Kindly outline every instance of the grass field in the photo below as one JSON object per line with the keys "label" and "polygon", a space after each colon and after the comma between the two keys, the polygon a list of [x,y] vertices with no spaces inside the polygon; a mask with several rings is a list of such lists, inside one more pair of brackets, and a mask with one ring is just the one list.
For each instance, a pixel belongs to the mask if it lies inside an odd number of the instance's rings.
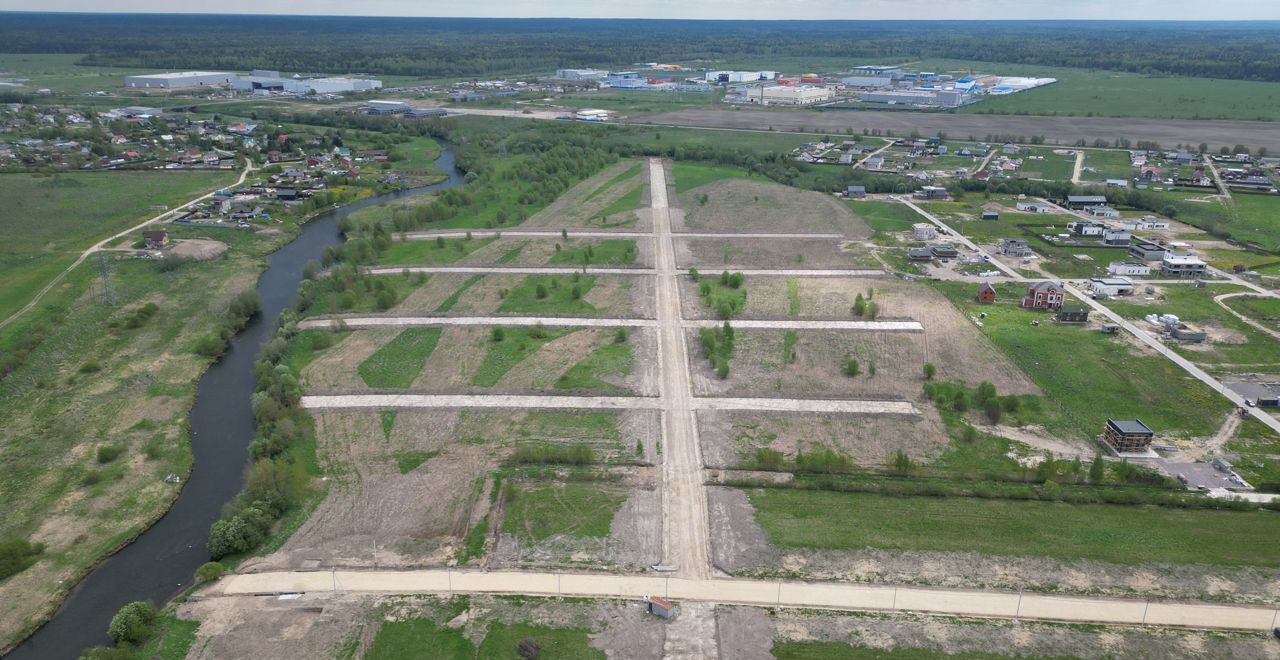
{"label": "grass field", "polygon": [[[1081,174],[1081,181],[1095,181],[1100,182],[1109,179],[1130,179],[1133,171],[1128,151],[1088,149],[1085,152],[1084,168]],[[1090,167],[1094,171],[1088,171]]]}
{"label": "grass field", "polygon": [[1220,228],[1234,238],[1258,244],[1269,251],[1280,252],[1280,196],[1273,195],[1245,194],[1235,193],[1232,197],[1229,213],[1230,220]]}
{"label": "grass field", "polygon": [[925,221],[922,217],[903,204],[873,201],[860,201],[856,202],[848,202],[850,209],[870,227],[877,233],[890,233],[910,231],[913,224]]}
{"label": "grass field", "polygon": [[1228,364],[1247,365],[1275,363],[1280,353],[1280,342],[1236,318],[1213,301],[1213,296],[1245,290],[1241,287],[1214,283],[1203,289],[1192,286],[1166,286],[1158,300],[1143,304],[1121,298],[1105,301],[1106,305],[1114,311],[1143,325],[1142,318],[1152,313],[1177,315],[1180,319],[1193,324],[1212,323],[1243,335],[1244,343],[1213,342],[1210,347],[1203,344],[1196,348],[1173,346],[1175,350],[1188,359],[1201,364]]}
{"label": "grass field", "polygon": [[[579,275],[569,276],[531,275],[524,278],[521,283],[509,291],[496,311],[503,312],[586,314],[596,313],[596,308],[582,299],[594,287],[596,277]],[[538,296],[540,290],[546,293],[542,298]],[[575,289],[579,295],[574,296]]]}
{"label": "grass field", "polygon": [[651,143],[655,145],[711,146],[754,153],[787,153],[813,140],[813,136],[771,132],[729,131],[709,129],[641,126],[637,125],[611,126],[601,139],[605,145],[632,143]]}
{"label": "grass field", "polygon": [[1280,330],[1280,299],[1248,296],[1233,298],[1228,298],[1223,301],[1227,306],[1264,325]]}
{"label": "grass field", "polygon": [[434,350],[441,334],[441,328],[409,328],[382,346],[359,365],[357,370],[362,380],[370,387],[407,389],[420,374],[424,364]]}
{"label": "grass field", "polygon": [[1272,83],[1185,77],[1157,77],[1134,73],[983,62],[970,62],[951,60],[929,60],[916,65],[937,72],[980,72],[1013,76],[1056,77],[1059,82],[1043,87],[1002,97],[987,97],[982,103],[960,110],[965,113],[976,113],[1164,118],[1175,119],[1225,119],[1275,121],[1280,119],[1280,88]]}
{"label": "grass field", "polygon": [[614,186],[626,181],[634,179],[638,182],[642,167],[642,163],[635,163],[599,186],[586,197],[583,201],[588,201],[604,193]]}
{"label": "grass field", "polygon": [[623,389],[601,379],[611,376],[626,376],[631,373],[634,361],[633,349],[629,343],[622,341],[603,345],[597,348],[561,376],[555,383],[556,388],[568,389],[587,388],[609,390],[619,390]]}
{"label": "grass field", "polygon": [[675,181],[676,194],[679,194],[719,180],[735,178],[747,178],[748,174],[745,170],[736,167],[677,161],[672,168]]}
{"label": "grass field", "polygon": [[513,367],[536,352],[546,343],[566,333],[563,329],[544,329],[540,338],[531,337],[531,333],[535,333],[535,328],[503,328],[504,336],[501,341],[491,341],[482,363],[472,377],[472,384],[484,387],[493,387]]}
{"label": "grass field", "polygon": [[1028,147],[1028,154],[1023,156],[1023,165],[1019,173],[1030,178],[1056,180],[1069,180],[1073,172],[1075,160],[1074,156],[1055,154],[1055,148],[1041,147]]}
{"label": "grass field", "polygon": [[6,238],[0,249],[0,277],[5,283],[0,289],[0,318],[6,317],[31,300],[35,293],[75,259],[79,252],[101,239],[157,215],[150,207],[157,204],[176,206],[212,189],[234,181],[236,175],[231,172],[93,172],[50,176],[26,174],[2,174],[0,178],[4,201],[0,206],[0,233]]}
{"label": "grass field", "polygon": [[604,652],[590,647],[589,630],[556,628],[518,624],[489,623],[478,648],[464,633],[464,629],[444,626],[427,619],[411,619],[399,621],[387,621],[381,625],[371,647],[362,658],[366,660],[511,660],[519,658],[517,647],[523,640],[532,640],[540,647],[540,660],[592,660],[605,658]]}
{"label": "grass field", "polygon": [[634,263],[637,255],[636,241],[632,239],[606,239],[597,241],[575,242],[555,253],[548,263],[553,264],[592,265],[626,265]]}
{"label": "grass field", "polygon": [[909,550],[973,552],[1011,556],[1045,556],[1063,560],[1094,560],[1123,564],[1154,563],[1280,566],[1280,558],[1269,539],[1280,533],[1280,514],[1269,511],[1244,512],[1105,505],[1085,505],[956,497],[944,498],[902,497],[785,489],[761,489],[747,492],[759,520],[773,544],[788,547],[834,550],[873,548]]}
{"label": "grass field", "polygon": [[454,263],[498,239],[492,238],[468,239],[464,238],[444,239],[442,244],[435,240],[412,240],[394,241],[379,257],[379,263],[390,265],[433,265]]}
{"label": "grass field", "polygon": [[[1020,308],[1016,305],[1025,289],[1016,285],[997,285],[1000,304],[982,306],[973,300],[973,285],[939,282],[932,284],[947,297],[967,316],[987,312],[982,332],[1044,391],[1042,422],[1049,432],[1088,440],[1099,433],[1107,418],[1141,418],[1160,435],[1207,436],[1215,432],[1230,403],[1165,359],[1133,348],[1126,340],[1083,328],[1046,323],[1050,315]],[[1030,325],[1032,320],[1042,321],[1038,328]]]}
{"label": "grass field", "polygon": [[625,498],[602,483],[569,481],[560,483],[540,483],[520,484],[515,499],[507,502],[502,527],[503,532],[540,542],[556,534],[596,537],[608,536],[612,519]]}
{"label": "grass field", "polygon": [[52,54],[2,53],[0,57],[0,74],[26,79],[25,86],[32,90],[44,87],[58,93],[72,94],[91,91],[124,92],[124,76],[157,72],[153,69],[133,69],[79,66],[74,63],[83,56],[79,54]]}

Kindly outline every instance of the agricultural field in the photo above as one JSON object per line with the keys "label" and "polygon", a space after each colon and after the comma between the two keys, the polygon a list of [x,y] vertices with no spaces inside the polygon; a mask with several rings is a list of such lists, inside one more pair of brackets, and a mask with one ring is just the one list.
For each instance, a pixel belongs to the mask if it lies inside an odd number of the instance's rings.
{"label": "agricultural field", "polygon": [[84,56],[80,54],[4,53],[0,55],[0,77],[25,80],[24,85],[32,91],[45,87],[56,93],[69,95],[95,91],[119,92],[123,90],[125,76],[158,72],[154,69],[146,69],[80,66],[74,63]]}
{"label": "agricultural field", "polygon": [[7,238],[0,250],[0,271],[6,284],[0,292],[0,318],[4,318],[31,300],[35,294],[78,256],[78,252],[98,241],[160,213],[151,207],[158,205],[174,207],[235,180],[235,172],[99,172],[56,175],[0,174],[0,185],[5,189],[5,203],[0,210],[0,230]]}

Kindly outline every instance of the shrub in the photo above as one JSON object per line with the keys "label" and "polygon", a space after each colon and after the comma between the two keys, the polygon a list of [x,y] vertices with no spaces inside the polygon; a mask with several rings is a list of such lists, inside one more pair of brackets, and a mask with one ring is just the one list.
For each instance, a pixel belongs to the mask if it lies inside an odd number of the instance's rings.
{"label": "shrub", "polygon": [[697,269],[691,267],[688,271],[689,277],[695,282],[700,282],[700,277],[699,273]]}
{"label": "shrub", "polygon": [[92,486],[101,482],[102,476],[100,472],[92,471],[84,473],[81,479],[81,485],[86,486]]}
{"label": "shrub", "polygon": [[932,363],[925,363],[923,366],[923,375],[926,380],[933,380],[936,375],[936,366]]}
{"label": "shrub", "polygon": [[378,310],[383,311],[388,310],[396,304],[396,296],[390,289],[383,289],[378,292],[375,299],[375,303]]}
{"label": "shrub", "polygon": [[112,445],[101,445],[97,448],[96,455],[97,463],[108,463],[116,459],[121,453],[119,447]]}
{"label": "shrub", "polygon": [[108,636],[118,644],[126,643],[139,644],[146,641],[152,634],[152,628],[158,615],[156,609],[151,603],[144,601],[134,601],[122,607],[111,620],[107,630]]}
{"label": "shrub", "polygon": [[853,377],[857,376],[861,373],[858,360],[854,359],[850,354],[846,353],[842,361],[841,370],[844,375],[848,377]]}
{"label": "shrub", "polygon": [[744,273],[736,272],[730,275],[727,282],[729,287],[734,289],[738,289],[742,287],[745,281]]}
{"label": "shrub", "polygon": [[979,405],[985,405],[990,400],[996,398],[996,389],[994,385],[986,381],[982,381],[978,386],[975,395],[975,399]]}
{"label": "shrub", "polygon": [[79,373],[86,374],[95,373],[102,370],[100,363],[95,360],[90,360],[79,367]]}
{"label": "shrub", "polygon": [[781,469],[785,462],[784,455],[779,451],[768,448],[758,448],[755,452],[755,468],[761,470],[777,471]]}
{"label": "shrub", "polygon": [[548,292],[546,286],[542,284],[538,284],[535,288],[535,297],[538,299],[544,299],[548,297]]}
{"label": "shrub", "polygon": [[913,473],[916,467],[911,458],[907,455],[903,449],[899,449],[891,456],[890,467],[890,471],[894,474],[904,476]]}
{"label": "shrub", "polygon": [[969,399],[967,393],[961,390],[957,390],[953,395],[951,399],[952,408],[957,412],[966,412],[969,408]]}
{"label": "shrub", "polygon": [[197,583],[205,583],[217,580],[225,573],[225,566],[219,562],[211,561],[203,564],[195,571],[195,578]]}
{"label": "shrub", "polygon": [[716,367],[716,373],[718,378],[722,380],[727,379],[730,372],[729,362],[728,359],[721,359]]}
{"label": "shrub", "polygon": [[625,343],[628,339],[628,332],[626,328],[619,328],[615,330],[613,338],[613,342],[617,344]]}
{"label": "shrub", "polygon": [[966,423],[963,428],[961,439],[965,444],[973,444],[977,439],[977,433],[976,428]]}
{"label": "shrub", "polygon": [[984,411],[991,424],[999,424],[1001,420],[1003,409],[998,399],[992,398],[987,400],[984,406]]}
{"label": "shrub", "polygon": [[581,298],[581,290],[579,286],[575,285],[571,289],[570,295],[573,300],[577,300]]}
{"label": "shrub", "polygon": [[494,327],[491,331],[491,340],[494,342],[502,342],[505,338],[505,332],[503,328],[499,327]]}
{"label": "shrub", "polygon": [[17,538],[0,539],[0,581],[29,567],[44,550],[44,545]]}
{"label": "shrub", "polygon": [[528,332],[528,337],[535,339],[544,339],[549,335],[544,325],[540,322],[537,322]]}

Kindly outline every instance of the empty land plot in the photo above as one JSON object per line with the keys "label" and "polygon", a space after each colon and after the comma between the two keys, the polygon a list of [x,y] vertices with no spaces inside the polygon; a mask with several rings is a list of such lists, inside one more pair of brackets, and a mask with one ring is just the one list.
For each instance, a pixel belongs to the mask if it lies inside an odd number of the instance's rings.
{"label": "empty land plot", "polygon": [[893,452],[901,448],[918,461],[926,461],[937,457],[947,445],[948,439],[937,412],[926,408],[923,419],[910,419],[897,416],[864,416],[813,414],[764,414],[748,412],[705,411],[698,412],[699,437],[707,466],[711,468],[731,468],[753,461],[757,449],[766,448],[781,452],[786,459],[794,460],[799,452],[826,447],[862,466],[882,468]]}
{"label": "empty land plot", "polygon": [[675,172],[680,207],[685,210],[682,231],[732,232],[793,232],[840,233],[851,239],[861,239],[870,236],[870,229],[840,201],[829,195],[811,191],[806,191],[759,179],[723,179],[686,190],[680,187],[681,171],[678,167]]}
{"label": "empty land plot", "polygon": [[419,375],[425,362],[434,350],[440,336],[440,328],[411,328],[405,330],[385,344],[359,365],[357,370],[362,380],[370,387],[385,388],[408,388]]}
{"label": "empty land plot", "polygon": [[400,334],[399,329],[387,328],[350,331],[336,336],[338,340],[335,345],[317,352],[300,371],[300,382],[305,390],[326,390],[363,388],[368,385],[361,376],[360,367],[389,342]]}
{"label": "empty land plot", "polygon": [[[695,335],[688,339],[694,365],[694,390],[700,396],[752,396],[833,397],[863,399],[916,399],[921,395],[923,365],[927,362],[949,365],[946,378],[976,385],[984,380],[993,383],[1002,394],[1031,393],[1036,390],[1013,364],[989,350],[979,336],[956,337],[944,342],[931,343],[923,333],[847,332],[822,330],[803,330],[799,331],[738,329],[735,334],[734,351],[728,379],[718,379],[701,355],[701,349]],[[847,377],[841,370],[846,356],[858,361],[860,374]],[[794,331],[794,340],[787,336]]]}
{"label": "empty land plot", "polygon": [[[620,227],[635,228],[641,219],[634,211],[642,206],[647,188],[647,168],[635,161],[623,161],[582,182],[562,195],[546,208],[530,217],[521,227],[528,228],[607,228]],[[602,223],[602,215],[608,216]]]}
{"label": "empty land plot", "polygon": [[1213,598],[1237,602],[1273,602],[1280,594],[1280,575],[1275,554],[1250,541],[1228,551],[1235,529],[1248,536],[1279,523],[1274,512],[1193,511],[1136,506],[1056,504],[1030,501],[882,496],[793,489],[743,489],[712,487],[708,491],[715,565],[733,574],[864,582],[923,584],[959,588],[1003,589],[1164,598]]}
{"label": "empty land plot", "polygon": [[847,268],[852,269],[880,268],[880,263],[863,250],[845,247],[840,241],[827,238],[820,239],[708,238],[682,238],[676,233],[675,251],[678,268],[694,267],[701,270],[782,268],[793,269]]}
{"label": "empty land plot", "polygon": [[[634,357],[630,333],[625,341],[616,342],[617,336],[613,330],[590,329],[570,332],[549,341],[508,369],[496,382],[497,387],[509,390],[558,389],[590,390],[596,393],[622,394],[631,393],[656,395],[656,383],[644,376],[654,376],[645,370],[633,373]],[[472,382],[480,385],[482,376],[487,377],[488,369],[498,369],[501,365],[492,365],[491,357],[504,350],[519,351],[519,342],[525,341],[528,329],[523,333],[511,331],[511,340],[516,343],[514,348],[493,346]]]}
{"label": "empty land plot", "polygon": [[1128,151],[1090,149],[1085,151],[1084,168],[1081,175],[1081,181],[1103,181],[1107,179],[1122,179],[1129,180],[1133,172],[1131,156]]}
{"label": "empty land plot", "polygon": [[846,203],[856,216],[873,231],[878,234],[905,232],[911,231],[912,225],[923,221],[915,211],[903,204],[874,201],[859,200]]}
{"label": "empty land plot", "polygon": [[1273,298],[1266,298],[1258,296],[1243,296],[1223,299],[1223,303],[1237,312],[1265,326],[1280,331],[1280,300]]}
{"label": "empty land plot", "polygon": [[[494,311],[502,313],[540,314],[556,314],[586,316],[631,316],[635,305],[630,294],[634,285],[629,276],[572,275],[527,275],[514,286],[500,293],[501,301]],[[601,287],[600,292],[595,291],[597,286]]]}
{"label": "empty land plot", "polygon": [[1218,295],[1246,291],[1242,288],[1228,284],[1214,283],[1202,288],[1189,285],[1163,287],[1156,300],[1150,302],[1133,297],[1110,300],[1105,303],[1110,309],[1135,322],[1138,326],[1155,334],[1160,330],[1142,319],[1149,314],[1173,314],[1185,322],[1199,327],[1208,333],[1208,340],[1195,344],[1172,343],[1172,348],[1188,359],[1201,364],[1214,365],[1262,365],[1275,363],[1280,355],[1280,340],[1242,321],[1214,302],[1213,298]]}
{"label": "empty land plot", "polygon": [[1075,158],[1074,153],[1068,154],[1069,149],[1058,149],[1043,147],[1032,147],[1022,156],[1023,164],[1019,174],[1028,178],[1054,180],[1070,180],[1074,169]]}
{"label": "empty land plot", "polygon": [[465,262],[490,263],[484,259],[474,260],[466,258],[495,242],[496,238],[457,238],[433,240],[407,240],[393,241],[389,247],[379,255],[379,264],[388,266],[401,265],[432,265]]}
{"label": "empty land plot", "polygon": [[[317,451],[328,479],[328,491],[323,501],[279,551],[261,560],[251,560],[243,568],[258,570],[301,567],[306,562],[318,562],[322,566],[404,566],[442,562],[452,555],[466,530],[484,513],[486,480],[502,458],[491,446],[461,442],[457,432],[461,413],[457,411],[401,411],[395,414],[389,429],[382,415],[372,412],[317,413],[316,417]],[[400,466],[408,451],[431,457],[404,473]]]}

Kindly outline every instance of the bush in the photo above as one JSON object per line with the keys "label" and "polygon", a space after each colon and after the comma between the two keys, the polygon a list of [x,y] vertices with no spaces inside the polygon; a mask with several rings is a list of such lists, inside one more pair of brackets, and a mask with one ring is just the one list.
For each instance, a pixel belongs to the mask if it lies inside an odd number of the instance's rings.
{"label": "bush", "polygon": [[102,370],[100,363],[95,360],[90,360],[79,367],[79,373],[86,374],[95,373]]}
{"label": "bush", "polygon": [[933,380],[936,375],[937,370],[933,363],[925,363],[923,366],[923,375],[926,380]]}
{"label": "bush", "polygon": [[984,411],[991,424],[999,424],[1001,420],[1003,409],[998,399],[992,398],[986,401],[984,405]]}
{"label": "bush", "polygon": [[102,476],[100,472],[95,471],[91,471],[85,473],[82,477],[80,483],[84,486],[92,486],[101,482]]}
{"label": "bush", "polygon": [[381,289],[376,296],[375,301],[376,308],[380,311],[388,310],[396,304],[396,296],[390,289]]}
{"label": "bush", "polygon": [[499,327],[494,327],[491,331],[491,340],[494,342],[502,342],[505,338],[505,332],[503,328]]}
{"label": "bush", "polygon": [[538,299],[544,299],[548,297],[548,292],[546,286],[542,284],[537,284],[535,288],[535,297]]}
{"label": "bush", "polygon": [[548,332],[545,327],[540,321],[529,329],[528,334],[529,337],[535,339],[544,339],[548,337]]}
{"label": "bush", "polygon": [[44,545],[39,543],[32,543],[24,539],[14,538],[0,539],[0,581],[23,570],[30,566],[45,549]]}
{"label": "bush", "polygon": [[898,449],[891,457],[890,466],[890,470],[893,474],[901,476],[908,475],[915,471],[916,467],[913,461],[902,449]]}
{"label": "bush", "polygon": [[113,445],[102,445],[97,448],[96,457],[98,463],[108,463],[116,459],[121,453],[120,448]]}
{"label": "bush", "polygon": [[846,353],[842,361],[841,367],[841,371],[845,376],[850,377],[858,376],[861,372],[858,360],[854,359],[850,354]]}
{"label": "bush", "polygon": [[144,642],[152,635],[152,628],[158,615],[156,609],[151,603],[144,601],[134,601],[122,607],[111,620],[107,630],[108,636],[118,644],[128,643],[137,645]]}
{"label": "bush", "polygon": [[755,452],[755,468],[759,470],[777,471],[782,469],[785,463],[784,455],[779,451],[768,448],[758,448]]}
{"label": "bush", "polygon": [[195,571],[195,579],[197,583],[205,583],[217,580],[225,573],[225,566],[219,562],[211,561],[203,564]]}
{"label": "bush", "polygon": [[729,376],[730,368],[728,358],[724,359],[721,359],[716,366],[716,374],[719,379],[724,380]]}
{"label": "bush", "polygon": [[617,344],[625,343],[628,339],[628,332],[626,328],[618,328],[615,332],[613,338],[613,342]]}

